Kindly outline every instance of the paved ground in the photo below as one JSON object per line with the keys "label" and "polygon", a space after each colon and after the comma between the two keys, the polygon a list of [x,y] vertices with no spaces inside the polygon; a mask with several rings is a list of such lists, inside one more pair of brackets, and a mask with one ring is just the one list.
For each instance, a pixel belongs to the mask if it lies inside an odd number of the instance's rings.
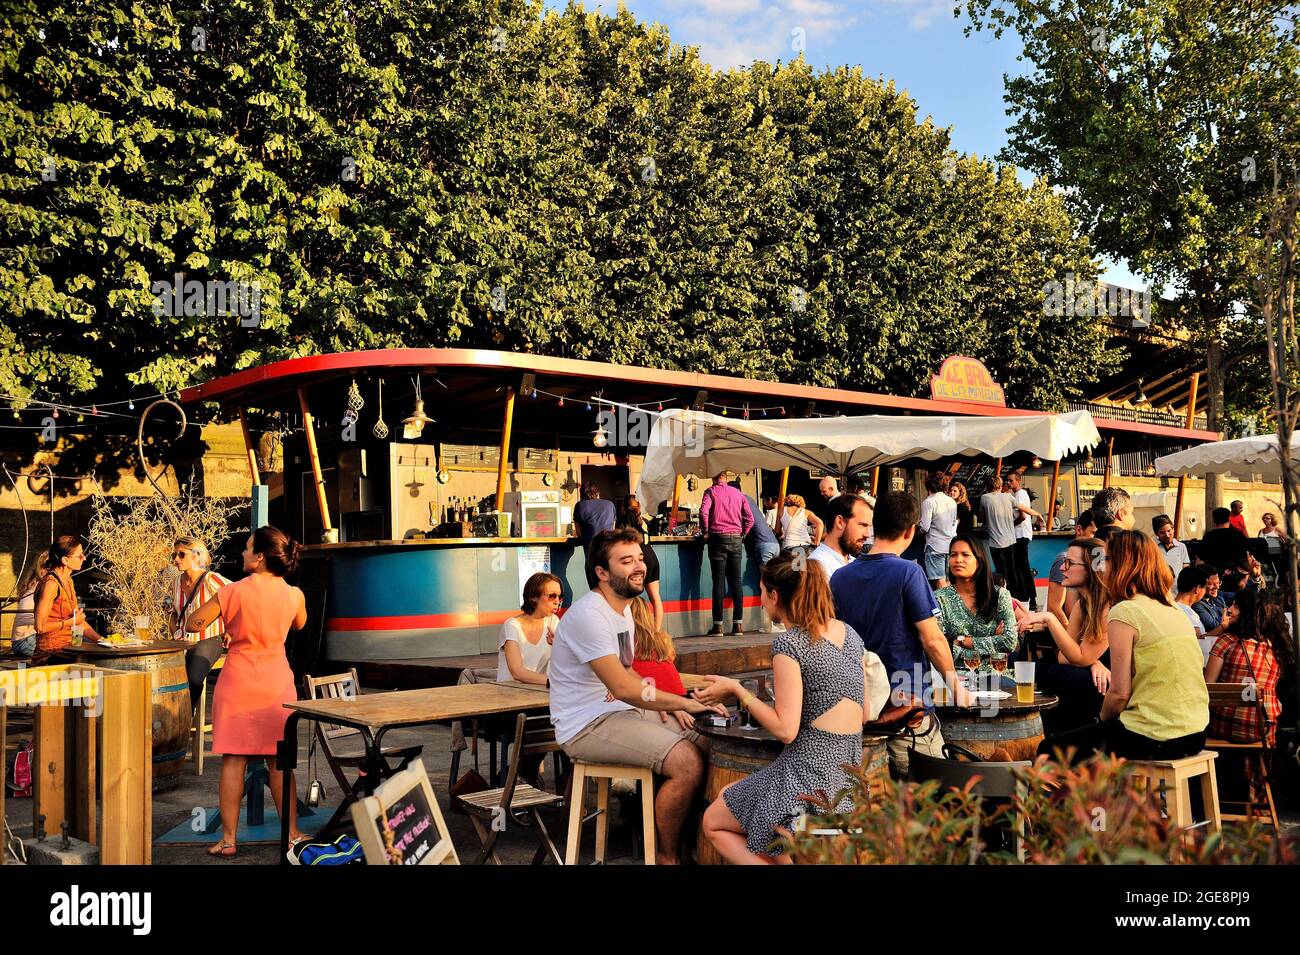
{"label": "paved ground", "polygon": [[[437,726],[392,732],[385,737],[385,745],[402,746],[423,745],[422,759],[440,803],[462,862],[471,862],[480,844],[468,817],[449,812],[447,795],[451,757],[449,728]],[[221,756],[207,757],[202,778],[193,773],[193,763],[187,763],[180,782],[174,789],[154,796],[154,837],[194,818],[194,809],[217,807]],[[154,865],[268,865],[278,863],[278,845],[242,845],[234,860],[211,859],[203,846],[154,845],[153,860]],[[511,827],[502,833],[497,843],[497,852],[505,864],[528,864],[538,844],[532,828]],[[630,864],[635,861],[631,855],[633,826],[624,823],[615,811],[612,819],[607,862],[611,864]],[[19,837],[31,836],[31,799],[7,799],[5,806],[10,826]],[[315,774],[326,786],[324,801],[333,804],[339,800],[338,785],[318,753]],[[307,731],[304,724],[300,734],[299,785],[305,789],[308,774],[306,758]],[[563,853],[563,821],[548,821],[548,828]],[[587,824],[585,858],[590,860],[594,846],[594,825]],[[488,778],[488,754],[486,744],[480,742],[480,773]],[[462,758],[460,773],[473,765],[467,750]],[[553,787],[553,767],[548,761],[546,786]],[[274,818],[274,807],[267,797],[267,818]]]}

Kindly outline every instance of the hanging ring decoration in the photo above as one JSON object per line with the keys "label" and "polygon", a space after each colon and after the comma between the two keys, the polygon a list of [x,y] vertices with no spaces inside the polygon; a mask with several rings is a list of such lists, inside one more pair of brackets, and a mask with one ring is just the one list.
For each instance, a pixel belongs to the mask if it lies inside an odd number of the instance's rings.
{"label": "hanging ring decoration", "polygon": [[[182,531],[179,518],[174,510],[168,502],[166,494],[150,472],[149,465],[144,453],[143,434],[145,424],[150,414],[160,405],[169,405],[178,411],[180,418],[177,439],[182,438],[187,430],[188,422],[184,409],[177,403],[165,398],[159,398],[146,407],[139,421],[137,435],[137,449],[142,469],[146,477],[159,496],[162,505],[172,523],[174,531],[179,535]],[[161,473],[165,472],[167,465],[164,464]]]}

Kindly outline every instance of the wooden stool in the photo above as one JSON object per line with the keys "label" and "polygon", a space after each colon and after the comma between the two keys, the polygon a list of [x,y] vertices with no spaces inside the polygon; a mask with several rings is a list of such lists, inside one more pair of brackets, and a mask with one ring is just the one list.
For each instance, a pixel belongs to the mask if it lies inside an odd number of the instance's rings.
{"label": "wooden stool", "polygon": [[609,788],[611,779],[629,779],[641,784],[644,850],[645,865],[655,865],[654,783],[652,771],[647,768],[614,764],[596,764],[574,761],[570,795],[570,802],[565,865],[577,865],[579,857],[587,779],[595,779],[597,783],[596,839],[595,862],[601,865],[604,861],[608,829]]}
{"label": "wooden stool", "polygon": [[1212,832],[1220,832],[1222,827],[1214,762],[1218,754],[1210,750],[1204,750],[1197,755],[1170,761],[1130,761],[1135,777],[1145,779],[1148,787],[1158,786],[1165,794],[1166,809],[1171,825],[1185,830],[1193,825],[1190,803],[1190,779],[1201,776],[1200,785],[1208,822]]}
{"label": "wooden stool", "polygon": [[[195,719],[192,729],[193,740],[192,757],[196,767],[196,774],[202,777],[205,752],[205,743],[206,735],[212,731],[212,724],[208,721],[207,712],[208,681],[205,677],[201,690],[195,714]],[[208,675],[215,673],[223,668],[227,656],[223,653],[214,663]]]}

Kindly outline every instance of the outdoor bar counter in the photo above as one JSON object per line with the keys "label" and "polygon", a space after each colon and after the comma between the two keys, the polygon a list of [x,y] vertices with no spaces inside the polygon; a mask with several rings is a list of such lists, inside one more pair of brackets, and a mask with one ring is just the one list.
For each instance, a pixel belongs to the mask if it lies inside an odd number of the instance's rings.
{"label": "outdoor bar counter", "polygon": [[[501,623],[519,611],[523,582],[544,562],[564,583],[564,606],[587,592],[582,545],[577,538],[438,538],[308,545],[304,550],[304,561],[327,560],[328,595],[324,619],[322,652],[327,659],[357,661],[414,659],[496,653]],[[665,604],[665,626],[675,637],[703,634],[711,627],[712,575],[702,538],[654,537],[651,542],[661,567],[660,592]],[[757,565],[747,556],[744,569],[745,629],[756,630],[760,623]],[[726,627],[731,629],[731,600],[726,601]]]}

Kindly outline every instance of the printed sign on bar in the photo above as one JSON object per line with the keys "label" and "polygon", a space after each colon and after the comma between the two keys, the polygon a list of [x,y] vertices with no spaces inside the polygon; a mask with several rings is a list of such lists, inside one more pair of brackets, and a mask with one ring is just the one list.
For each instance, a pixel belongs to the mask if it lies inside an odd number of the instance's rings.
{"label": "printed sign on bar", "polygon": [[955,355],[945,359],[938,373],[931,377],[931,391],[933,399],[1006,406],[1003,388],[996,383],[987,368],[978,359]]}

